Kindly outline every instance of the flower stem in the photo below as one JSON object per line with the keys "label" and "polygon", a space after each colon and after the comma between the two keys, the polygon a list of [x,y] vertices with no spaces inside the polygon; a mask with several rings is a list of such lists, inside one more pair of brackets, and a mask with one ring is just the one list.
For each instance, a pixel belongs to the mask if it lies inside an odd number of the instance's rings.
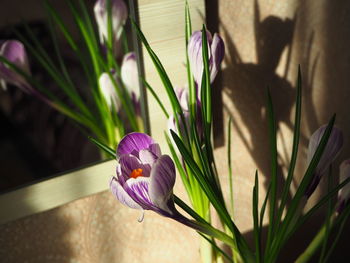
{"label": "flower stem", "polygon": [[332,228],[334,220],[334,217],[331,217],[328,227],[326,222],[325,224],[324,224],[309,245],[301,255],[296,259],[295,263],[301,263],[308,262],[310,259],[314,254],[322,243],[327,234],[328,230]]}

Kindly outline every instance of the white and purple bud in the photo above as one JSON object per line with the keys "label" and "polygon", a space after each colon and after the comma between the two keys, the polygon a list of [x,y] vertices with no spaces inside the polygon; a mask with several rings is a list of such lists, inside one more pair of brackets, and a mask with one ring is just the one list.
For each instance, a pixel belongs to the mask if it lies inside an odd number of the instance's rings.
{"label": "white and purple bud", "polygon": [[125,54],[122,62],[121,69],[121,78],[125,86],[129,91],[131,93],[135,93],[136,97],[139,97],[140,93],[139,75],[137,63],[136,56],[134,52],[130,52],[130,53]]}
{"label": "white and purple bud", "polygon": [[[339,191],[338,196],[337,212],[340,213],[341,213],[349,201],[350,199],[350,183],[348,183]],[[342,183],[349,178],[350,178],[350,159],[343,161],[340,166],[340,179],[339,177],[340,183]]]}
{"label": "white and purple bud", "polygon": [[187,87],[183,88],[175,88],[175,92],[181,107],[183,111],[189,111],[189,91]]}
{"label": "white and purple bud", "polygon": [[[117,43],[120,38],[124,25],[128,15],[128,11],[125,3],[121,0],[111,0],[111,4],[112,28],[113,34],[114,40],[113,38],[113,43]],[[108,19],[107,0],[97,0],[94,7],[95,18],[98,26],[100,41],[102,44],[106,42],[108,38]]]}
{"label": "white and purple bud", "polygon": [[[3,42],[0,49],[0,56],[6,58],[7,60],[15,65],[25,73],[30,75],[30,71],[27,54],[24,45],[20,42],[16,40],[8,40]],[[6,65],[4,63],[0,63],[0,78],[6,82],[14,85],[20,88],[27,93],[31,93],[32,88],[31,87],[23,76],[11,69]]]}
{"label": "white and purple bud", "polygon": [[140,96],[140,88],[138,67],[135,53],[134,52],[130,52],[130,53],[125,54],[122,62],[121,69],[121,77],[122,81],[129,92],[135,109],[136,114],[140,116],[141,115]]}
{"label": "white and purple bud", "polygon": [[[188,46],[188,54],[190,65],[191,70],[195,80],[198,86],[198,91],[200,95],[200,92],[202,79],[204,66],[203,67],[202,46],[202,31],[195,31],[192,35],[189,41]],[[224,57],[225,50],[224,43],[221,37],[216,33],[215,33],[213,38],[209,31],[207,31],[208,53],[209,62],[210,80],[212,84],[218,72],[221,63]]]}
{"label": "white and purple bud", "polygon": [[112,81],[109,74],[105,72],[104,74],[103,72],[99,78],[99,84],[101,91],[102,95],[103,95],[107,104],[110,109],[114,109],[113,108],[117,111],[119,110],[120,105],[120,101]]}
{"label": "white and purple bud", "polygon": [[[341,130],[337,127],[333,127],[327,143],[320,160],[315,170],[313,178],[306,191],[306,196],[309,198],[312,194],[316,188],[324,174],[326,173],[331,164],[335,159],[339,153],[343,145],[343,134]],[[327,126],[323,125],[316,131],[312,135],[310,139],[309,144],[307,158],[307,162],[309,165],[315,153]]]}

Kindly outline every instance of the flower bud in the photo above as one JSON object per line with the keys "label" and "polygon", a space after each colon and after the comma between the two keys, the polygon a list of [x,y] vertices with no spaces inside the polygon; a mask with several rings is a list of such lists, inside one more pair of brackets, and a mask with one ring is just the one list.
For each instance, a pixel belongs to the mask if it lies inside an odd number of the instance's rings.
{"label": "flower bud", "polygon": [[138,99],[140,95],[139,75],[137,63],[136,58],[136,56],[134,52],[130,52],[130,53],[125,54],[122,62],[121,69],[121,77],[123,82],[125,86],[129,91],[131,93],[133,92]]}
{"label": "flower bud", "polygon": [[114,107],[116,110],[117,111],[119,110],[120,102],[119,98],[117,94],[114,86],[109,74],[103,72],[99,78],[99,85],[102,93],[106,101],[106,102],[110,109],[111,109]]}
{"label": "flower bud", "polygon": [[[15,65],[25,73],[30,74],[30,72],[27,54],[24,45],[20,42],[16,40],[7,40],[1,45],[0,52],[0,56],[2,56]],[[11,69],[6,65],[4,63],[0,63],[0,76],[4,81],[19,87],[24,91],[28,93],[30,92],[31,88],[30,86],[23,76]]]}
{"label": "flower bud", "polygon": [[[337,127],[333,127],[329,138],[320,160],[315,170],[313,178],[307,189],[306,194],[309,198],[314,191],[322,177],[327,171],[327,170],[331,164],[335,159],[339,153],[342,147],[343,143],[343,135],[341,130]],[[327,126],[325,125],[320,127],[317,131],[313,133],[310,139],[309,144],[308,150],[307,159],[308,164],[310,164]]]}
{"label": "flower bud", "polygon": [[[202,79],[204,66],[203,67],[202,46],[202,31],[195,31],[192,35],[189,41],[188,46],[188,54],[192,73],[197,84],[199,89],[199,98],[200,96],[201,83]],[[215,33],[213,38],[208,30],[207,33],[208,53],[210,76],[210,81],[213,82],[218,72],[221,63],[223,59],[225,50],[224,43],[220,36]]]}
{"label": "flower bud", "polygon": [[[125,4],[122,0],[111,0],[111,8],[112,24],[113,38],[114,36],[113,42],[116,43],[120,38],[122,31],[124,25],[128,15],[127,8]],[[108,38],[108,19],[107,0],[98,0],[95,4],[94,9],[95,17],[98,27],[100,39],[100,43],[105,43]]]}
{"label": "flower bud", "polygon": [[[338,201],[337,210],[340,214],[348,202],[350,198],[350,183],[348,183],[339,191],[338,196]],[[350,178],[350,159],[343,161],[340,166],[340,184],[349,178]]]}

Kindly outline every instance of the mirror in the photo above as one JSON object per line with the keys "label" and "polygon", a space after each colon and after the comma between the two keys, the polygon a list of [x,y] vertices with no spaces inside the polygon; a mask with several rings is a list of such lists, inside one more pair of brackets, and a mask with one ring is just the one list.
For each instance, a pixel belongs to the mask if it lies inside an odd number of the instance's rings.
{"label": "mirror", "polygon": [[[3,80],[0,90],[0,186],[0,194],[11,190],[40,180],[94,163],[99,162],[107,157],[101,153],[95,145],[88,140],[87,135],[95,136],[82,127],[36,97],[25,93],[19,88],[9,83],[5,85]],[[46,52],[54,58],[54,62],[58,65],[59,61],[55,54],[55,50],[47,17],[47,12],[44,7],[44,0],[30,0],[26,1],[14,0],[2,0],[0,6],[0,40],[17,39],[18,33],[26,39],[30,39],[30,34],[34,34]],[[84,103],[90,108],[94,104],[85,89],[90,85],[82,73],[82,65],[62,33],[57,33],[58,45],[69,75]],[[45,84],[45,89],[49,90],[69,107],[74,108],[71,101],[52,79],[32,53],[27,51],[31,74],[37,81]],[[70,9],[65,1],[49,1],[72,33],[73,39],[83,51],[87,52],[76,24]],[[85,3],[95,30],[97,30],[94,14],[95,0],[83,1],[72,0],[75,6],[79,7],[80,2]],[[131,31],[130,21],[128,19],[124,27],[125,37],[129,46],[129,50],[135,50],[132,44],[136,42]],[[124,51],[118,49],[116,56],[118,63],[122,62]],[[145,113],[145,104],[141,101],[141,111]],[[40,52],[39,48],[35,45],[35,52]],[[133,8],[131,13],[135,13],[135,6],[129,6]],[[25,24],[29,27],[31,31],[27,30]],[[103,48],[99,43],[99,48]]]}

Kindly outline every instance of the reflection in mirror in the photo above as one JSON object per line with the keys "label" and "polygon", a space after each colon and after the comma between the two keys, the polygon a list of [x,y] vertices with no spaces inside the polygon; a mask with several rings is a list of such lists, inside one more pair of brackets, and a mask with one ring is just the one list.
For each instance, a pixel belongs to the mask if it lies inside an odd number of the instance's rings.
{"label": "reflection in mirror", "polygon": [[1,80],[0,97],[0,193],[14,188],[106,158],[88,138],[90,136],[107,145],[113,149],[126,132],[143,130],[140,101],[139,81],[135,54],[133,50],[130,22],[127,18],[129,13],[127,4],[121,0],[57,1],[28,1],[1,1],[0,16],[0,76]]}

